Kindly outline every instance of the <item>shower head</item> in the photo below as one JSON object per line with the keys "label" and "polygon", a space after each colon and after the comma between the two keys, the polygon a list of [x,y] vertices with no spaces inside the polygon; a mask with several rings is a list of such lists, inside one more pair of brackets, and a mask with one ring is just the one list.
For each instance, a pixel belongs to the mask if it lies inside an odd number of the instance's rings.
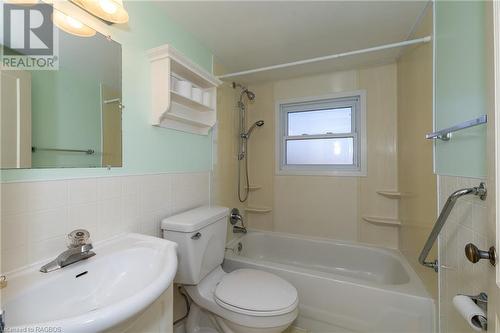
{"label": "shower head", "polygon": [[244,135],[247,140],[250,136],[252,132],[256,127],[260,127],[264,125],[264,121],[263,120],[259,120],[250,126],[250,127],[246,133]]}
{"label": "shower head", "polygon": [[255,93],[252,92],[242,85],[235,82],[233,82],[232,85],[233,88],[241,88],[240,100],[240,102],[245,94],[249,100],[252,101],[254,100],[256,96]]}
{"label": "shower head", "polygon": [[251,101],[253,101],[254,100],[256,96],[255,97],[255,93],[252,93],[254,92],[247,90],[249,89],[245,89],[244,92],[245,94],[246,92],[247,98]]}

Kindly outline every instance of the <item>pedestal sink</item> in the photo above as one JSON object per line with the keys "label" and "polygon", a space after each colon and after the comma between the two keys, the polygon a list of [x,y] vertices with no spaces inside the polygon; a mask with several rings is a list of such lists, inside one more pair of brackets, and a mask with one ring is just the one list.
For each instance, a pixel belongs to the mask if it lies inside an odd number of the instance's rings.
{"label": "pedestal sink", "polygon": [[[8,276],[8,286],[2,290],[2,307],[5,311],[6,325],[8,332],[96,332],[106,330],[124,322],[148,307],[172,284],[177,269],[176,244],[159,238],[135,234],[126,234],[95,245],[96,256],[50,273],[40,273],[37,265]],[[62,243],[61,251],[65,247]]]}

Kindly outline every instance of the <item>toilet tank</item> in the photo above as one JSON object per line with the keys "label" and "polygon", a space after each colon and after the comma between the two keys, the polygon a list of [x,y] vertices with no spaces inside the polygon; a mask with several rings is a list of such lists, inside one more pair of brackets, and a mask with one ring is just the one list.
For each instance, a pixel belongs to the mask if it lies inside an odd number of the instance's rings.
{"label": "toilet tank", "polygon": [[178,267],[176,276],[174,282],[177,283],[191,285],[196,285],[209,273],[218,266],[222,264],[224,257],[229,209],[224,207],[216,206],[203,206],[163,219],[161,225],[163,234],[163,238],[178,243]]}

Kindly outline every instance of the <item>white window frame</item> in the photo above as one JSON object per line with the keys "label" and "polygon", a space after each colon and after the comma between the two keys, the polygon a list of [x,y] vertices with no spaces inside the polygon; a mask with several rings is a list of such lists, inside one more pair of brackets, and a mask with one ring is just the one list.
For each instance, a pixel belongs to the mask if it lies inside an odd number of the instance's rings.
{"label": "white window frame", "polygon": [[[343,92],[319,96],[289,99],[277,101],[275,109],[276,155],[276,175],[300,175],[323,176],[367,176],[366,149],[366,90],[359,90],[357,91]],[[286,141],[303,139],[336,138],[354,138],[354,165],[289,165],[285,163],[286,159]],[[353,106],[352,117],[352,128],[351,133],[315,135],[297,136],[287,136],[288,118],[288,113],[293,112],[305,112],[310,111],[311,104],[316,104],[320,106],[323,104],[333,105],[333,107],[342,107],[342,103],[350,102],[349,106]],[[357,99],[356,103],[352,104],[352,99]],[[309,111],[305,107],[309,105]]]}

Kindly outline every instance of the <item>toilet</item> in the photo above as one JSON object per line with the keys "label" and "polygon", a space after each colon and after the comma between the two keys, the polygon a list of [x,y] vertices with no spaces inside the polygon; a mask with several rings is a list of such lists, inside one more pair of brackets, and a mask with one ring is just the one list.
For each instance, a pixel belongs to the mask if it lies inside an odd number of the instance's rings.
{"label": "toilet", "polygon": [[296,288],[285,280],[271,273],[253,269],[240,269],[227,273],[222,269],[226,240],[229,209],[224,207],[204,206],[162,220],[161,226],[164,238],[178,243],[178,269],[174,282],[183,285],[193,302],[186,324],[186,332],[257,333],[278,333],[284,331],[298,316],[298,297]]}

